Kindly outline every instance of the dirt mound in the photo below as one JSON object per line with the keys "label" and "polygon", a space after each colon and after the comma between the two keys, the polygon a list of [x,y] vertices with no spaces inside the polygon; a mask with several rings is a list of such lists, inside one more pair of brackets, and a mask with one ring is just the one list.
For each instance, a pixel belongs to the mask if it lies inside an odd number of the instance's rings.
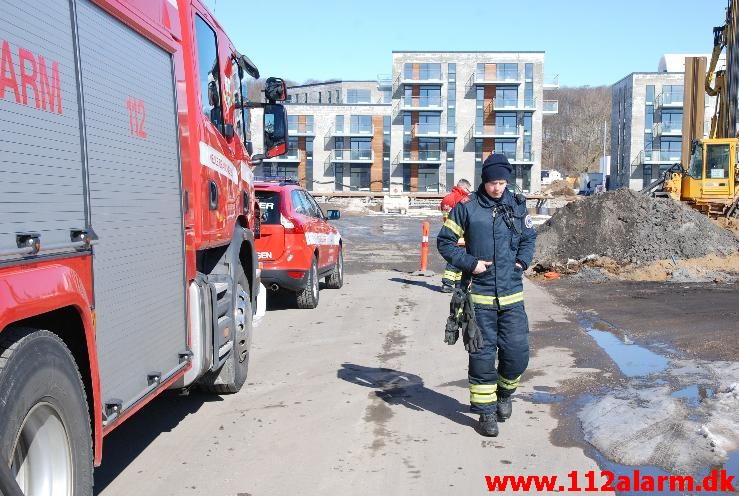
{"label": "dirt mound", "polygon": [[572,259],[579,260],[592,254],[609,257],[619,264],[642,264],[670,258],[683,259],[700,257],[713,253],[728,255],[739,250],[739,239],[729,231],[711,222],[708,217],[679,202],[669,199],[651,198],[626,188],[590,197],[582,201],[570,203],[539,228],[535,262],[543,266],[563,264]]}

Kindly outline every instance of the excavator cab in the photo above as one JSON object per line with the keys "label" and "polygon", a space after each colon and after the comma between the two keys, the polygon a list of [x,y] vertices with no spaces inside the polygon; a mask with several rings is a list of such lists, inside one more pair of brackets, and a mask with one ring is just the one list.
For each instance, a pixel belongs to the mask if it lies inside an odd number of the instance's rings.
{"label": "excavator cab", "polygon": [[681,199],[685,201],[694,201],[698,203],[727,199],[733,199],[735,195],[735,188],[737,160],[737,139],[728,138],[726,139],[705,139],[694,142],[688,168],[682,180]]}

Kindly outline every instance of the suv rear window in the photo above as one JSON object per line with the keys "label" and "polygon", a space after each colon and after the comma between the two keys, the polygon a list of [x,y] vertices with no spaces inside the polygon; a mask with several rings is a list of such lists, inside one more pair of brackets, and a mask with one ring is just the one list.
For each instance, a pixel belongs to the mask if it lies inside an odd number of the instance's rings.
{"label": "suv rear window", "polygon": [[264,224],[280,224],[280,193],[272,191],[256,191],[256,196],[258,200],[261,212],[261,222]]}

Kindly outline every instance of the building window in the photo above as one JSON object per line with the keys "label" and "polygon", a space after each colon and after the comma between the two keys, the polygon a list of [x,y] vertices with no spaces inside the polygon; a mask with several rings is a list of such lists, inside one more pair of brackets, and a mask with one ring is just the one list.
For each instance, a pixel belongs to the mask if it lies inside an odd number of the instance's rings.
{"label": "building window", "polygon": [[496,129],[494,134],[501,135],[517,135],[517,118],[515,113],[497,113],[495,116],[495,125]]}
{"label": "building window", "polygon": [[290,159],[295,159],[295,160],[299,159],[298,137],[288,137],[288,148],[286,153],[285,158]]}
{"label": "building window", "polygon": [[404,79],[409,80],[441,80],[441,63],[404,63]]}
{"label": "building window", "polygon": [[682,133],[682,119],[683,115],[682,111],[670,110],[662,110],[661,114],[662,126],[662,133],[669,132],[674,133],[678,132]]}
{"label": "building window", "polygon": [[524,106],[527,108],[531,108],[535,107],[534,95],[533,82],[528,81],[524,83]]}
{"label": "building window", "polygon": [[332,93],[329,89],[329,91],[327,91],[327,101],[330,105],[332,102]]}
{"label": "building window", "polygon": [[352,138],[350,141],[350,160],[372,160],[371,139],[367,138]]}
{"label": "building window", "polygon": [[306,175],[305,180],[306,184],[305,186],[308,191],[313,191],[313,152],[314,138],[306,138]]}
{"label": "building window", "polygon": [[392,89],[382,89],[381,92],[381,102],[385,104],[392,103]]}
{"label": "building window", "polygon": [[514,63],[504,63],[502,64],[496,64],[496,79],[499,81],[515,81],[519,79],[518,72],[518,64]]}
{"label": "building window", "polygon": [[440,160],[440,140],[437,138],[418,138],[418,161],[436,161]]}
{"label": "building window", "polygon": [[496,108],[516,108],[518,104],[518,89],[514,87],[501,87],[496,90],[495,105]]}
{"label": "building window", "polygon": [[322,102],[322,92],[319,91],[318,94],[318,103],[321,104]]}
{"label": "building window", "polygon": [[526,63],[524,67],[525,69],[525,80],[528,81],[533,81],[534,64],[532,63]]}
{"label": "building window", "polygon": [[309,134],[313,134],[314,130],[314,116],[312,115],[307,115],[306,118],[306,126],[305,132]]}
{"label": "building window", "polygon": [[655,95],[655,86],[653,85],[647,85],[646,88],[646,104],[652,104],[654,103]]}
{"label": "building window", "polygon": [[335,90],[335,103],[339,104],[340,102],[341,104],[341,90],[337,90],[339,89]]}
{"label": "building window", "polygon": [[372,116],[368,115],[350,115],[350,132],[353,134],[372,134]]}
{"label": "building window", "polygon": [[448,66],[447,100],[447,133],[456,134],[456,63],[449,63]]}
{"label": "building window", "polygon": [[455,184],[454,172],[455,162],[455,140],[447,140],[446,145],[446,188],[449,192]]}
{"label": "building window", "polygon": [[350,191],[368,191],[370,188],[370,167],[366,165],[352,164],[350,166]]}
{"label": "building window", "polygon": [[478,86],[476,89],[476,116],[475,125],[476,129],[481,130],[483,129],[484,113],[484,88]]}
{"label": "building window", "polygon": [[336,115],[335,118],[335,129],[337,133],[343,133],[344,131],[344,116],[342,115]]}
{"label": "building window", "polygon": [[347,89],[347,104],[362,104],[371,103],[371,94],[370,90],[366,89]]}
{"label": "building window", "polygon": [[475,161],[474,184],[476,188],[480,185],[480,180],[482,168],[483,158],[483,139],[475,139]]}
{"label": "building window", "polygon": [[298,116],[296,115],[289,114],[288,117],[288,133],[291,134],[296,133],[298,130]]}
{"label": "building window", "polygon": [[654,105],[646,105],[645,114],[645,132],[651,132],[653,127],[654,119]]}
{"label": "building window", "polygon": [[506,156],[510,161],[516,160],[516,140],[495,139],[495,153],[502,154]]}
{"label": "building window", "polygon": [[223,114],[221,106],[220,75],[218,60],[216,36],[215,31],[197,14],[195,23],[198,54],[198,64],[201,94],[201,106],[203,114],[208,118],[223,135]]}
{"label": "building window", "polygon": [[418,125],[417,134],[421,135],[428,134],[439,134],[440,130],[440,114],[436,112],[419,112],[419,121]]}

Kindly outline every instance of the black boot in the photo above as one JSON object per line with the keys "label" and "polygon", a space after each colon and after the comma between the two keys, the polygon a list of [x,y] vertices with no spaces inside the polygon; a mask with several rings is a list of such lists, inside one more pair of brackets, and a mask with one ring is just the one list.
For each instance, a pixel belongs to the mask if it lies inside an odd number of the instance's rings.
{"label": "black boot", "polygon": [[511,396],[505,397],[498,396],[497,405],[497,419],[502,422],[511,417],[512,413],[512,405]]}
{"label": "black boot", "polygon": [[485,436],[492,437],[496,437],[499,432],[495,414],[481,414],[479,421],[479,429],[481,434]]}

